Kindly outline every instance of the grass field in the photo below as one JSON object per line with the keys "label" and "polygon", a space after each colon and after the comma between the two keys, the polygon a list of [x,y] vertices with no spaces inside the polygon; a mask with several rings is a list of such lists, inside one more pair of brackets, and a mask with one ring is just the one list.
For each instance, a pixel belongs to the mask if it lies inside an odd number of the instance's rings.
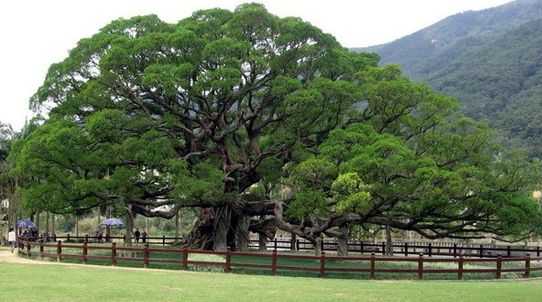
{"label": "grass field", "polygon": [[250,275],[197,272],[161,271],[147,271],[136,269],[121,269],[87,266],[20,264],[0,263],[0,301],[53,301],[57,302],[66,301],[131,301],[233,301],[237,302],[250,301],[355,301],[378,302],[390,301],[405,302],[487,301],[494,302],[517,302],[542,301],[542,280],[518,281],[375,281],[259,276]]}

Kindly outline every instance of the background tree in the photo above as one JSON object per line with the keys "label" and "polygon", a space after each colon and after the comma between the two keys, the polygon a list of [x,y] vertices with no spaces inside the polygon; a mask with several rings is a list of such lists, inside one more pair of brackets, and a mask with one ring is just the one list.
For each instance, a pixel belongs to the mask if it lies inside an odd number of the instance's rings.
{"label": "background tree", "polygon": [[[200,11],[176,24],[164,23],[155,16],[137,17],[113,22],[88,39],[83,39],[64,61],[51,66],[46,79],[31,101],[36,108],[51,107],[50,119],[21,142],[14,155],[17,173],[27,178],[21,193],[27,207],[79,213],[98,207],[112,207],[124,212],[128,220],[128,241],[134,216],[173,218],[180,207],[201,208],[200,218],[189,239],[192,246],[218,249],[246,247],[249,231],[272,237],[277,227],[318,243],[323,234],[344,239],[348,224],[386,225],[393,228],[414,230],[429,238],[461,236],[482,232],[501,234],[518,233],[537,218],[530,201],[522,195],[532,180],[523,161],[508,164],[492,146],[484,126],[465,119],[456,112],[456,101],[407,80],[396,66],[377,68],[378,55],[352,53],[340,46],[333,37],[297,18],[279,18],[270,14],[259,4],[243,4],[233,12],[219,9]],[[514,218],[498,214],[507,208]]]}
{"label": "background tree", "polygon": [[[346,225],[353,224],[380,226],[384,228],[414,231],[427,238],[482,238],[490,234],[498,236],[513,235],[517,238],[524,238],[539,230],[540,211],[529,194],[536,186],[540,178],[538,164],[529,164],[525,156],[505,153],[492,143],[490,130],[483,124],[477,123],[458,114],[453,100],[434,93],[422,85],[414,84],[403,78],[394,66],[373,69],[359,75],[364,81],[366,102],[358,120],[365,119],[365,124],[354,124],[332,131],[330,135],[319,147],[318,155],[302,162],[292,169],[291,182],[296,191],[292,202],[284,202],[278,207],[276,217],[281,218],[280,226],[312,241],[317,247],[322,234],[339,238],[345,238]],[[339,252],[346,251],[346,240],[339,240]]]}

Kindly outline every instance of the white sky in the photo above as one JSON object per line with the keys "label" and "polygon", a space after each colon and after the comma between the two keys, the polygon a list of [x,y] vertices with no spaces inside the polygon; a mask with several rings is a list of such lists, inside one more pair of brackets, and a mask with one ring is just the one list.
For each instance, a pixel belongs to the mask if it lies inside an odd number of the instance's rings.
{"label": "white sky", "polygon": [[[66,57],[69,50],[74,47],[79,39],[92,35],[112,20],[121,17],[130,17],[135,15],[156,14],[165,21],[174,22],[188,16],[195,10],[217,7],[233,9],[239,4],[247,1],[233,0],[85,0],[0,0],[0,38],[3,42],[0,46],[0,121],[12,124],[18,130],[32,114],[28,109],[28,99],[33,94],[43,81],[48,67]],[[247,2],[257,2],[264,3],[270,12],[280,16],[299,16],[335,36],[344,46],[351,47],[369,46],[391,41],[416,31],[452,14],[468,10],[476,10],[496,6],[511,0],[356,0],[257,0]]]}

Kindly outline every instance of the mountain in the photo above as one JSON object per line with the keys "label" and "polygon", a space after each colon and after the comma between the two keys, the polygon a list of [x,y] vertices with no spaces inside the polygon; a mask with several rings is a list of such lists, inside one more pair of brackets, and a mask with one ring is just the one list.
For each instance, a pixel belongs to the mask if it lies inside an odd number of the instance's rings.
{"label": "mountain", "polygon": [[425,82],[443,93],[457,97],[462,102],[464,112],[474,118],[486,119],[506,137],[508,142],[526,147],[533,156],[542,157],[542,0],[519,0],[497,7],[479,11],[470,11],[451,16],[433,25],[390,43],[359,50],[376,52],[381,56],[383,64],[400,64],[407,75],[416,80]]}

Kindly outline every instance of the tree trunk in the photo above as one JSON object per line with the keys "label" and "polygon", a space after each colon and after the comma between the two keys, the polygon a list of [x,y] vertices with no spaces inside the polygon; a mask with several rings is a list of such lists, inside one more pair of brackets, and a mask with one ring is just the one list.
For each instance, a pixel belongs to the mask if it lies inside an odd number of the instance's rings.
{"label": "tree trunk", "polygon": [[55,214],[52,214],[51,221],[51,234],[55,234]]}
{"label": "tree trunk", "polygon": [[[111,238],[111,228],[108,224],[106,227],[106,238]],[[106,211],[106,218],[111,218],[111,209],[109,206]]]}
{"label": "tree trunk", "polygon": [[339,231],[341,234],[337,239],[337,254],[340,256],[348,256],[348,237],[349,239],[348,232],[348,227],[345,225],[340,227]]}
{"label": "tree trunk", "polygon": [[266,251],[267,249],[266,243],[267,239],[265,235],[261,233],[258,233],[258,243],[259,251]]}
{"label": "tree trunk", "polygon": [[49,212],[47,211],[46,210],[45,220],[46,218],[45,229],[45,233],[50,234],[50,227],[49,220],[50,220],[49,216]]}
{"label": "tree trunk", "polygon": [[317,237],[312,240],[312,241],[314,248],[315,256],[320,256],[322,251],[321,248],[322,241],[322,237],[320,236]]}
{"label": "tree trunk", "polygon": [[229,206],[225,206],[217,209],[215,217],[214,228],[215,233],[214,236],[213,249],[216,251],[223,251],[227,250],[228,244],[228,234],[230,230],[231,224],[231,217],[232,211]]}
{"label": "tree trunk", "polygon": [[131,205],[128,205],[127,208],[127,216],[126,231],[124,243],[128,246],[131,246],[132,240],[132,234],[134,226],[134,216],[132,210]]}
{"label": "tree trunk", "polygon": [[393,256],[393,245],[391,233],[391,227],[388,225],[387,224],[385,228],[386,244],[386,255],[391,256]]}
{"label": "tree trunk", "polygon": [[40,212],[37,212],[36,215],[36,223],[35,223],[38,234],[39,237],[40,231]]}
{"label": "tree trunk", "polygon": [[297,240],[297,235],[295,233],[291,233],[291,237],[290,246],[292,251],[296,251],[297,249],[297,244],[296,246]]}
{"label": "tree trunk", "polygon": [[237,221],[235,231],[235,238],[236,248],[241,251],[247,251],[249,247],[250,236],[249,231],[250,221],[250,217],[246,216],[242,216],[237,219]]}
{"label": "tree trunk", "polygon": [[79,237],[79,215],[76,214],[75,217],[75,236],[78,237]]}
{"label": "tree trunk", "polygon": [[175,242],[176,242],[180,241],[178,240],[180,233],[180,209],[178,209],[175,216]]}

